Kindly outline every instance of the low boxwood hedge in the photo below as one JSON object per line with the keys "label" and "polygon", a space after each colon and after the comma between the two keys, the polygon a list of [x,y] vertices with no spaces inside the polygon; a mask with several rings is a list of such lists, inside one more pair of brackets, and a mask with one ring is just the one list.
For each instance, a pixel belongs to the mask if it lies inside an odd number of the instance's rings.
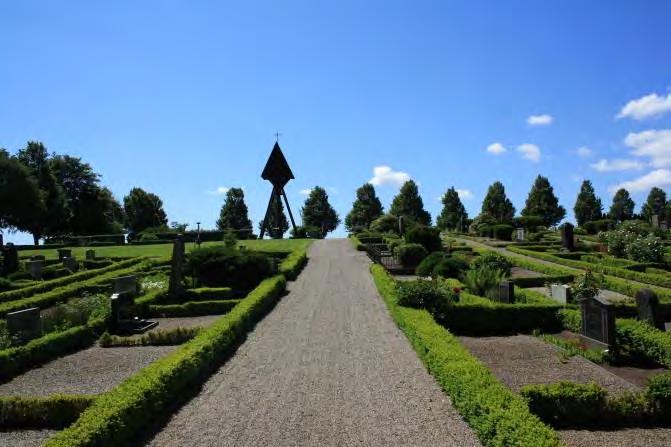
{"label": "low boxwood hedge", "polygon": [[85,411],[75,423],[46,441],[45,447],[110,446],[129,445],[158,420],[167,416],[171,410],[191,397],[196,390],[235,350],[246,334],[276,303],[285,289],[286,283],[284,276],[279,275],[263,281],[229,313],[219,319],[192,340],[184,344],[171,354],[158,360],[123,382],[111,391],[102,395]]}
{"label": "low boxwood hedge", "polygon": [[452,401],[455,407],[476,433],[482,443],[486,446],[514,446],[545,447],[561,445],[557,433],[541,422],[537,416],[531,414],[525,401],[500,382],[487,367],[469,353],[450,332],[436,322],[426,310],[407,308],[400,306],[396,303],[395,282],[382,266],[372,264],[371,269],[375,283],[395,322],[407,336],[411,344],[429,371]]}
{"label": "low boxwood hedge", "polygon": [[189,328],[179,327],[171,329],[160,329],[148,332],[139,336],[123,336],[113,335],[106,332],[102,334],[98,342],[101,347],[121,347],[144,346],[156,346],[179,345],[192,339],[202,331],[202,327],[193,327]]}
{"label": "low boxwood hedge", "polygon": [[0,397],[0,429],[42,429],[46,428],[59,429],[66,427],[74,422],[84,410],[93,403],[95,396],[83,395],[72,395],[58,394],[47,397]]}
{"label": "low boxwood hedge", "polygon": [[157,318],[161,317],[165,318],[170,317],[189,317],[224,314],[228,312],[242,300],[236,299],[231,300],[195,301],[179,304],[157,305],[148,305],[145,316]]}
{"label": "low boxwood hedge", "polygon": [[308,261],[307,249],[299,249],[291,252],[281,263],[279,267],[279,272],[283,274],[287,279],[292,281],[296,279]]}

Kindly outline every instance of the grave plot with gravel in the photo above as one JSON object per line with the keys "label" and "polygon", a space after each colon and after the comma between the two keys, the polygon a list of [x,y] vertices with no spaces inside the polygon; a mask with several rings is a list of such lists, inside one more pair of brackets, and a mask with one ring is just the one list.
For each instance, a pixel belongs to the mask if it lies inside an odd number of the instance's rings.
{"label": "grave plot with gravel", "polygon": [[39,447],[52,435],[57,432],[54,430],[17,430],[15,431],[0,431],[0,447]]}
{"label": "grave plot with gravel", "polygon": [[40,367],[32,369],[4,384],[0,385],[0,396],[48,396],[56,393],[77,394],[98,394],[108,391],[124,380],[149,364],[175,350],[178,346],[150,346],[126,348],[101,348],[96,346],[59,358]]}

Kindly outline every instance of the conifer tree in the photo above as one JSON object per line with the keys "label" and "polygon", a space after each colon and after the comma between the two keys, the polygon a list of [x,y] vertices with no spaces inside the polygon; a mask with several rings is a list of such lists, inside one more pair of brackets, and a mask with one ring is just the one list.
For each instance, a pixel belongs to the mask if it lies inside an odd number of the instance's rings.
{"label": "conifer tree", "polygon": [[547,178],[540,175],[538,175],[530,191],[525,203],[525,208],[521,211],[522,216],[536,216],[540,218],[543,225],[548,226],[553,226],[560,222],[566,216],[566,209],[558,204],[558,200],[554,193],[553,188]]}
{"label": "conifer tree", "polygon": [[383,208],[379,199],[376,195],[375,188],[371,183],[366,183],[357,189],[356,194],[357,198],[353,204],[352,209],[345,219],[345,225],[348,231],[352,232],[359,228],[368,228],[372,222],[383,214]]}
{"label": "conifer tree", "polygon": [[481,213],[485,218],[490,218],[499,223],[511,223],[515,213],[515,209],[511,201],[507,198],[503,184],[498,181],[489,186],[486,196],[483,201]]}
{"label": "conifer tree", "polygon": [[450,187],[445,193],[442,198],[443,209],[437,220],[437,226],[442,229],[449,230],[458,230],[463,231],[468,217],[467,213],[463,204],[462,203],[458,194],[454,187]]}
{"label": "conifer tree", "polygon": [[612,204],[609,211],[609,217],[617,222],[633,219],[635,204],[631,198],[629,193],[625,188],[620,188],[614,195]]}
{"label": "conifer tree", "polygon": [[574,213],[578,226],[583,226],[586,222],[600,220],[603,215],[603,209],[601,200],[596,196],[593,186],[589,180],[584,180],[583,182],[574,207]]}
{"label": "conifer tree", "polygon": [[409,218],[415,222],[420,224],[427,225],[431,225],[431,216],[424,208],[422,199],[419,194],[417,185],[413,180],[409,180],[404,183],[399,192],[394,198],[390,210],[390,214],[397,216],[402,216],[405,218]]}

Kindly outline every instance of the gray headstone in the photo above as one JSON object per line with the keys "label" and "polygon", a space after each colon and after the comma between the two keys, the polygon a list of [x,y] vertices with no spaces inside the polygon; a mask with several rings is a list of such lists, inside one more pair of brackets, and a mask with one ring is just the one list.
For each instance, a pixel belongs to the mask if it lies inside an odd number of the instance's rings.
{"label": "gray headstone", "polygon": [[661,330],[665,330],[664,321],[660,320],[659,305],[659,300],[657,295],[650,289],[641,289],[635,294],[635,298],[638,312],[639,319],[646,322],[655,327]]}
{"label": "gray headstone", "polygon": [[63,261],[64,258],[73,256],[72,255],[72,250],[70,249],[57,249],[59,262],[60,261]]}
{"label": "gray headstone", "polygon": [[567,222],[561,226],[561,234],[562,244],[563,248],[569,251],[575,251],[574,234],[574,226],[570,223]]}
{"label": "gray headstone", "polygon": [[19,261],[17,248],[13,244],[9,243],[2,248],[3,262],[3,266],[2,270],[5,275],[17,271],[19,267]]}
{"label": "gray headstone", "polygon": [[654,228],[660,228],[660,222],[659,215],[657,214],[653,214],[651,220],[651,226]]}
{"label": "gray headstone", "polygon": [[43,255],[34,255],[30,257],[31,262],[32,261],[40,261],[44,262],[46,261],[46,257]]}
{"label": "gray headstone", "polygon": [[26,266],[33,280],[41,280],[42,278],[44,262],[41,260],[36,260],[32,261],[26,261]]}
{"label": "gray headstone", "polygon": [[571,290],[569,285],[559,284],[551,284],[551,298],[556,301],[562,304],[566,304],[570,301],[571,297]]}
{"label": "gray headstone", "polygon": [[169,282],[169,295],[176,297],[180,296],[184,293],[183,280],[184,247],[184,243],[182,235],[178,235],[173,242],[173,247],[171,265],[171,272]]}
{"label": "gray headstone", "polygon": [[514,283],[510,281],[502,281],[499,285],[499,292],[498,294],[499,302],[511,304],[515,303],[514,288]]}
{"label": "gray headstone", "polygon": [[87,250],[86,249],[85,256],[86,256],[85,259],[88,260],[95,260],[96,258],[96,254],[95,250],[91,249]]}
{"label": "gray headstone", "polygon": [[73,272],[75,272],[79,269],[79,265],[76,259],[72,257],[66,257],[62,259],[62,266]]}
{"label": "gray headstone", "polygon": [[11,336],[19,339],[25,342],[41,336],[42,332],[42,324],[40,314],[40,309],[36,307],[9,313],[6,316],[7,328]]}
{"label": "gray headstone", "polygon": [[133,275],[118,277],[113,279],[113,293],[125,296],[134,297],[138,294],[139,285],[138,282],[137,277]]}
{"label": "gray headstone", "polygon": [[524,228],[517,228],[515,231],[515,240],[518,241],[524,241],[525,239],[525,232]]}
{"label": "gray headstone", "polygon": [[599,296],[581,300],[582,327],[581,334],[585,339],[593,344],[608,350],[614,349],[616,345],[615,338],[615,312],[612,304]]}

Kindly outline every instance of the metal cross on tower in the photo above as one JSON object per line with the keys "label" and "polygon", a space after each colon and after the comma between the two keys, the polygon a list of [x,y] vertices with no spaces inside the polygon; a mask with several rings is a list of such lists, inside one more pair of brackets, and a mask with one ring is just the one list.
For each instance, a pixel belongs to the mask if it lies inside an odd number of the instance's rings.
{"label": "metal cross on tower", "polygon": [[[278,215],[281,211],[280,206],[273,206],[275,201],[279,201],[283,198],[287,208],[293,229],[297,229],[295,223],[284,189],[284,187],[290,180],[295,178],[283,154],[277,141],[276,141],[261,176],[262,179],[270,181],[273,186],[266,213],[263,221],[263,225],[261,229],[260,238],[264,236],[272,212],[275,222],[280,222],[282,218]],[[276,139],[282,134],[276,133]]]}

